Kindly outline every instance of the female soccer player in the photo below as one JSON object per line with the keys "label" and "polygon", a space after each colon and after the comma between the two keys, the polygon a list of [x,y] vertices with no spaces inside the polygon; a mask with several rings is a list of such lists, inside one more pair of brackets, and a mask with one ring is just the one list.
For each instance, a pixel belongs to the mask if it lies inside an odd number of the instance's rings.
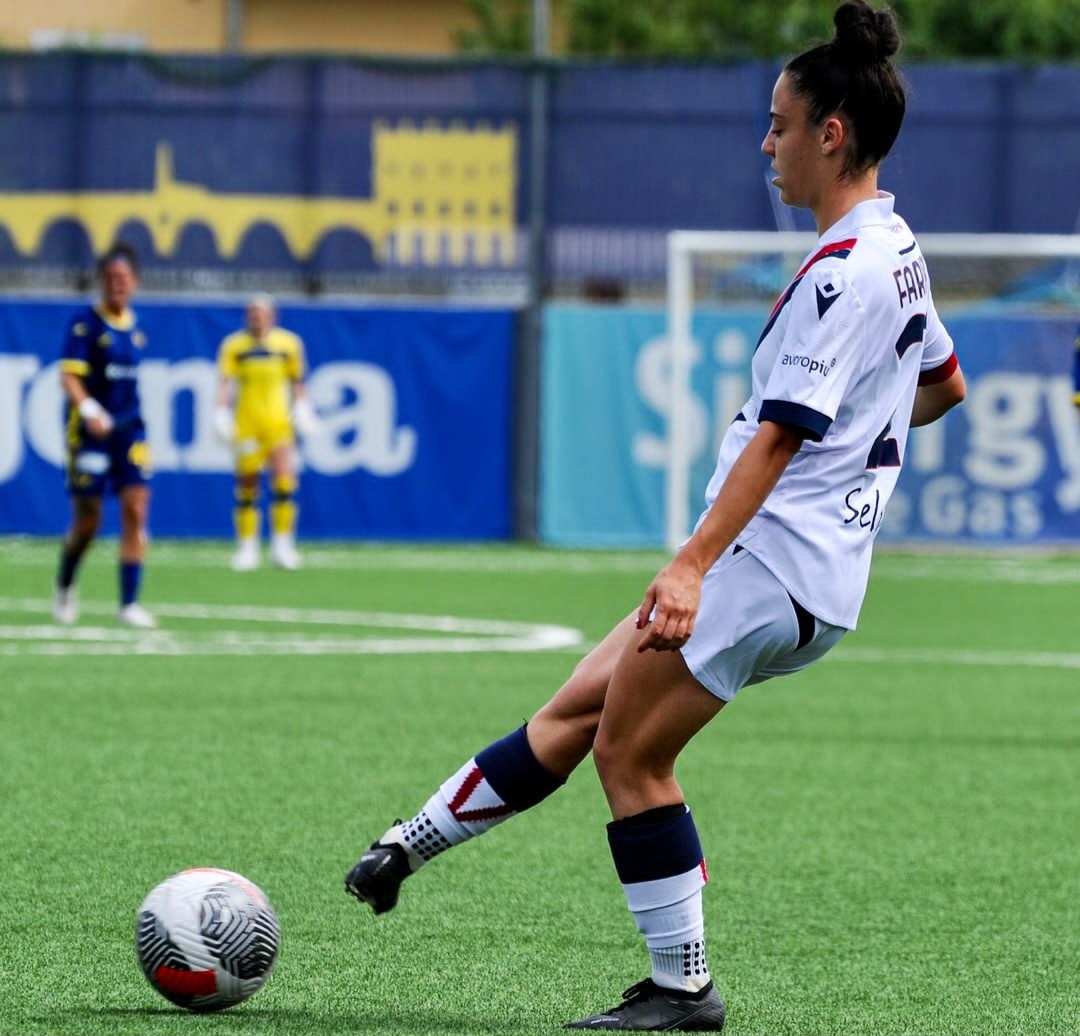
{"label": "female soccer player", "polygon": [[61,381],[66,400],[67,487],[72,503],[72,522],[63,540],[53,608],[56,621],[71,625],[79,618],[75,576],[82,557],[97,534],[102,519],[102,498],[108,486],[119,496],[121,529],[119,549],[120,623],[137,628],[155,628],[156,620],[138,601],[147,537],[146,527],[149,502],[150,457],[138,394],[137,369],[148,342],[130,305],[138,283],[138,264],[133,248],[118,242],[99,260],[98,271],[102,288],[101,304],[83,308],[71,319],[60,363]]}
{"label": "female soccer player", "polygon": [[938,317],[919,245],[878,184],[879,166],[897,137],[906,104],[891,58],[900,42],[894,17],[859,0],[848,0],[835,11],[835,38],[790,60],[774,85],[768,131],[763,143],[784,203],[811,210],[821,238],[769,315],[752,361],[752,393],[723,439],[702,513],[691,536],[646,589],[640,608],[616,626],[527,725],[484,749],[441,786],[412,820],[392,826],[347,875],[346,889],[379,913],[394,907],[401,881],[437,854],[536,804],[558,788],[591,750],[612,814],[608,840],[628,904],[651,956],[651,976],[626,991],[622,1004],[570,1027],[628,1030],[720,1030],[726,1013],[706,961],[701,897],[707,877],[697,831],[673,772],[676,758],[686,743],[746,685],[798,671],[825,655],[856,623],[868,580],[872,546],[904,457],[909,427],[934,421],[964,398],[965,388],[950,338]]}

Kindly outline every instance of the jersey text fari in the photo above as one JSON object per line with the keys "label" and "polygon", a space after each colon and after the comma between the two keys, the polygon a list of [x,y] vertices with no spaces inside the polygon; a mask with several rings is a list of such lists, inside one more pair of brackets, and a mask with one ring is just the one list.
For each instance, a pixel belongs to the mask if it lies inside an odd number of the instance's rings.
{"label": "jersey text fari", "polygon": [[928,278],[924,260],[920,258],[916,258],[910,263],[894,271],[893,276],[897,288],[899,303],[902,308],[907,304],[924,298],[928,284]]}

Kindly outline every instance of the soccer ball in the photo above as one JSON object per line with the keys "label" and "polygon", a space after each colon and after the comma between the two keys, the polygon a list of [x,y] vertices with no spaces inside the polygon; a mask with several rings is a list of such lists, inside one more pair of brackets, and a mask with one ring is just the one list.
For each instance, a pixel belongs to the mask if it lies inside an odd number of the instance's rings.
{"label": "soccer ball", "polygon": [[263,985],[273,968],[280,945],[280,926],[269,900],[257,886],[237,873],[217,868],[193,868],[179,872],[157,885],[141,904],[134,939],[139,963],[150,984],[170,1001],[193,1012],[215,1011],[232,1006],[250,997]]}

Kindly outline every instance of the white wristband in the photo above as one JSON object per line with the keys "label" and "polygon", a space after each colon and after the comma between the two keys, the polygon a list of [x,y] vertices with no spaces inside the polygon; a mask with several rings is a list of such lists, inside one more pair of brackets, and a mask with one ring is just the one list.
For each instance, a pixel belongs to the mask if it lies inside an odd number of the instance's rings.
{"label": "white wristband", "polygon": [[90,396],[86,396],[80,402],[77,409],[81,417],[85,420],[108,420],[109,416],[107,411],[97,400]]}

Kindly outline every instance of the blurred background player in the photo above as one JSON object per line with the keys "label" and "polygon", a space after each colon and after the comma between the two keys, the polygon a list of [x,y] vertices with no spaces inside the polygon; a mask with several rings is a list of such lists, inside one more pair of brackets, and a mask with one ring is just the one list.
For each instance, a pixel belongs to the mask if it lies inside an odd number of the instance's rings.
{"label": "blurred background player", "polygon": [[63,624],[75,623],[79,614],[75,577],[82,558],[100,528],[103,496],[109,486],[119,497],[121,531],[119,549],[120,623],[137,628],[155,628],[155,618],[137,602],[147,543],[146,528],[149,499],[150,457],[138,394],[137,371],[147,340],[130,305],[138,283],[138,261],[132,247],[118,242],[102,257],[97,267],[103,293],[99,304],[77,311],[69,324],[60,365],[61,384],[65,396],[66,484],[72,503],[72,522],[63,540],[53,608],[54,619]]}
{"label": "blurred background player", "polygon": [[236,571],[251,571],[260,565],[260,514],[258,506],[261,472],[269,467],[270,491],[271,560],[282,569],[295,570],[301,562],[294,542],[297,519],[295,433],[310,435],[316,430],[317,420],[303,384],[306,368],[304,345],[299,336],[276,325],[276,304],[270,295],[254,295],[246,307],[246,327],[224,338],[217,355],[220,379],[214,423],[220,437],[234,448],[236,477],[234,521],[238,546],[230,565]]}

